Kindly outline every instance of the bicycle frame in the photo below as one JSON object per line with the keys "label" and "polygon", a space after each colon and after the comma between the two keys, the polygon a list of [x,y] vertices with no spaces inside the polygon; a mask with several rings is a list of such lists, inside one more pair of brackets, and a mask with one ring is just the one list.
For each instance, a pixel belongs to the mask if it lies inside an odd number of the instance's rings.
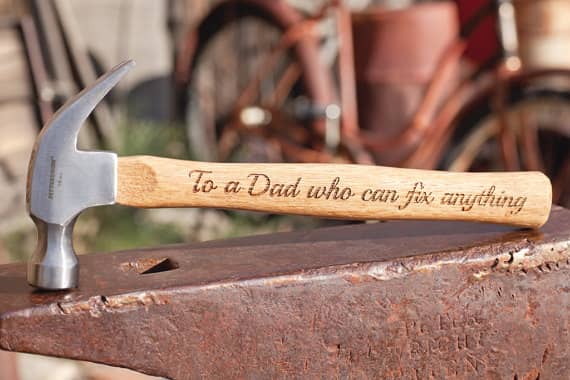
{"label": "bicycle frame", "polygon": [[[500,123],[500,138],[503,160],[507,170],[521,170],[515,137],[504,115],[505,103],[511,85],[537,77],[557,74],[570,75],[570,69],[523,70],[518,52],[519,46],[517,37],[516,22],[512,0],[497,0],[489,2],[477,12],[466,25],[457,41],[451,44],[444,54],[420,104],[410,124],[398,135],[391,139],[378,140],[364,131],[360,131],[360,142],[370,151],[408,150],[412,152],[398,164],[402,166],[428,169],[437,167],[438,163],[445,152],[446,146],[455,127],[454,123],[468,106],[482,97],[494,96]],[[453,96],[445,98],[445,84],[453,71],[461,62],[468,38],[483,18],[491,16],[496,11],[497,17],[498,34],[501,51],[500,57],[491,57],[451,91]],[[527,149],[532,157],[531,162],[537,162],[536,143],[528,142],[531,133],[523,129],[523,144],[525,139]],[[540,170],[539,165],[531,163],[530,169]],[[491,74],[481,80],[484,74]]]}
{"label": "bicycle frame", "polygon": [[[297,18],[286,27],[278,45],[261,67],[256,78],[251,82],[238,101],[238,107],[250,104],[257,95],[256,88],[261,79],[271,71],[278,56],[288,49],[316,39],[315,25],[328,9],[333,8],[338,11],[337,27],[339,38],[343,44],[338,57],[339,94],[338,98],[342,111],[342,120],[340,129],[341,145],[350,147],[353,162],[370,163],[370,156],[367,152],[382,152],[395,157],[405,156],[400,162],[390,163],[410,167],[435,168],[444,154],[446,144],[453,132],[454,122],[467,106],[483,94],[496,97],[497,111],[501,116],[510,83],[534,76],[534,71],[523,71],[518,53],[518,45],[512,0],[491,0],[482,7],[464,25],[458,38],[446,49],[418,107],[410,123],[392,138],[379,139],[368,131],[359,129],[356,105],[354,65],[352,58],[351,14],[341,1],[333,1],[324,6],[316,16],[302,20]],[[468,39],[480,23],[492,14],[498,15],[500,53],[478,66],[451,91],[453,96],[446,96],[447,86],[454,73],[463,61]],[[300,75],[309,82],[319,86],[319,81],[316,77],[320,65],[314,64],[309,72],[303,72],[294,65],[288,69],[279,82],[271,106],[278,108],[291,87]],[[502,117],[501,139],[503,154],[508,170],[518,167],[516,145],[505,120]],[[304,154],[302,146],[295,150],[295,161],[315,160],[322,161],[330,160],[332,155],[317,151],[324,148],[322,142],[316,142]],[[251,0],[255,5],[272,11],[276,19],[283,19],[282,13],[291,11],[278,1]],[[336,101],[330,86],[327,90],[321,88],[321,93],[329,91],[327,96],[318,98],[321,105]],[[306,50],[304,60],[318,63],[318,53],[314,49]],[[325,137],[327,130],[317,123],[313,125],[317,136]],[[188,60],[177,67],[188,68],[192,66]],[[540,71],[539,75],[547,75],[548,71]],[[196,40],[186,39],[192,44]]]}

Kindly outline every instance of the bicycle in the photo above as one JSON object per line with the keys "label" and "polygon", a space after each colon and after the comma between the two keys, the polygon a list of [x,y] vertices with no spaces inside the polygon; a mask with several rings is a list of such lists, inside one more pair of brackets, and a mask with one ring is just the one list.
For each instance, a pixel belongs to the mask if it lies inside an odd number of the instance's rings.
{"label": "bicycle", "polygon": [[[243,147],[238,141],[254,137],[263,142],[262,146],[279,154],[265,155],[263,159],[295,161],[331,161],[339,159],[357,162],[397,165],[407,167],[459,170],[543,170],[552,178],[554,187],[554,200],[564,205],[570,205],[570,125],[564,115],[569,114],[570,72],[568,68],[525,66],[527,58],[520,56],[514,3],[509,0],[489,1],[463,24],[459,36],[443,52],[436,70],[410,123],[397,129],[397,135],[385,137],[358,127],[355,105],[350,104],[350,94],[355,92],[354,65],[346,55],[351,55],[350,12],[339,2],[327,3],[315,16],[306,17],[279,1],[247,0],[230,0],[219,3],[187,36],[177,66],[178,87],[183,95],[193,84],[193,77],[210,42],[233,22],[254,18],[275,26],[281,34],[276,47],[268,50],[268,57],[237,101],[231,102],[230,111],[206,128],[190,128],[191,140],[210,151],[223,152],[221,156],[200,157],[229,159],[234,148]],[[484,18],[497,16],[499,47],[497,54],[471,70],[452,90],[452,96],[447,96],[445,91],[453,74],[463,62],[468,39]],[[339,97],[334,96],[335,83],[319,60],[317,30],[324,16],[336,11],[338,35],[346,44],[339,49]],[[256,89],[264,77],[271,74],[277,78],[275,87],[269,90],[270,101],[255,102],[263,98]],[[181,108],[187,115],[195,117],[195,97],[181,95]],[[291,48],[293,64],[281,64],[282,74],[277,73],[276,56]],[[339,113],[327,112],[327,106],[340,104],[343,118],[337,127]],[[204,126],[203,120],[192,119],[189,126]],[[209,132],[209,141],[195,134]],[[541,1],[543,7],[552,6],[553,1]],[[517,7],[524,7],[526,2],[518,2]],[[512,121],[518,118],[526,124]],[[558,116],[550,117],[555,109]]]}

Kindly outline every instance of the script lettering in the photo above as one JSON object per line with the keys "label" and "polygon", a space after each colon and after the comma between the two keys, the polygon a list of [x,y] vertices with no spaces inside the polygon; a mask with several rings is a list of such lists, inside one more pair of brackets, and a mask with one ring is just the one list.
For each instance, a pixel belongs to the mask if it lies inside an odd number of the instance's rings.
{"label": "script lettering", "polygon": [[328,200],[347,200],[351,197],[355,195],[350,187],[338,187],[341,180],[340,177],[335,177],[332,181],[330,185],[326,186],[311,186],[307,193],[307,198],[321,199],[322,198]]}
{"label": "script lettering", "polygon": [[313,179],[304,179],[303,177],[291,178],[285,181],[280,181],[266,173],[258,172],[249,173],[244,177],[220,180],[216,173],[206,170],[191,170],[188,175],[191,181],[191,188],[193,193],[219,193],[229,197],[235,196],[266,197],[279,199],[284,198],[303,198],[313,202],[344,202],[351,203],[358,202],[367,207],[375,207],[392,208],[398,211],[427,208],[448,208],[457,212],[469,212],[475,209],[488,208],[498,210],[504,210],[506,216],[515,215],[521,212],[527,203],[527,197],[508,193],[504,190],[498,189],[496,185],[491,185],[483,190],[472,192],[463,191],[443,190],[439,187],[433,187],[439,191],[433,191],[429,183],[418,181],[414,182],[410,186],[399,189],[379,185],[359,188],[350,185],[340,174],[317,184]]}
{"label": "script lettering", "polygon": [[423,190],[424,186],[422,182],[416,182],[412,190],[408,191],[405,197],[404,203],[397,207],[401,210],[407,208],[411,203],[418,204],[424,204],[428,205],[432,203],[435,198],[432,196],[432,192],[427,192]]}
{"label": "script lettering", "polygon": [[272,183],[270,177],[264,174],[258,173],[251,173],[247,178],[251,180],[250,185],[247,193],[252,196],[259,196],[267,193],[271,197],[290,197],[295,198],[300,194],[300,190],[298,188],[302,178],[301,177],[297,178],[296,182],[288,184],[284,183]]}
{"label": "script lettering", "polygon": [[189,172],[189,178],[193,179],[193,174],[196,174],[194,182],[192,189],[194,193],[201,192],[205,192],[207,193],[218,188],[218,187],[211,179],[207,179],[203,180],[204,174],[210,174],[213,172],[209,171],[197,170],[193,170]]}

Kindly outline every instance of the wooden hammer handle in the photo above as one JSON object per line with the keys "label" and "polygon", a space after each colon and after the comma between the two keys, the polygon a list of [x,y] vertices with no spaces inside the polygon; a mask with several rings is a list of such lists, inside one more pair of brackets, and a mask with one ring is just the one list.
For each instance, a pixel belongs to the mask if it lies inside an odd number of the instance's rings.
{"label": "wooden hammer handle", "polygon": [[459,220],[489,222],[536,228],[544,224],[549,216],[551,204],[551,185],[549,179],[541,172],[458,173],[359,165],[325,164],[246,164],[195,162],[146,156],[119,157],[117,203],[137,207],[209,207],[316,216],[331,218],[366,220],[407,219]]}

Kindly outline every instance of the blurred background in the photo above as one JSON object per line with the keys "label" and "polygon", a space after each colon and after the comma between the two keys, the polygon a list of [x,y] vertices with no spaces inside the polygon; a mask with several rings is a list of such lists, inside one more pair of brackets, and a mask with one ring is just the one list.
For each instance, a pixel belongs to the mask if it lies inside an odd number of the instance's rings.
{"label": "blurred background", "polygon": [[[262,162],[341,162],[462,171],[541,170],[552,179],[555,203],[570,207],[570,0],[459,0],[453,1],[365,0],[0,0],[0,201],[0,263],[24,261],[36,246],[35,229],[25,210],[26,171],[34,140],[41,127],[67,99],[124,59],[134,59],[138,65],[101,104],[81,132],[79,146],[84,149],[112,149],[121,155],[144,154],[209,161]],[[135,210],[116,206],[91,210],[80,217],[75,229],[75,247],[80,254],[315,227],[337,222],[254,213],[191,209]],[[144,375],[92,364],[0,352],[0,379],[143,379]]]}

